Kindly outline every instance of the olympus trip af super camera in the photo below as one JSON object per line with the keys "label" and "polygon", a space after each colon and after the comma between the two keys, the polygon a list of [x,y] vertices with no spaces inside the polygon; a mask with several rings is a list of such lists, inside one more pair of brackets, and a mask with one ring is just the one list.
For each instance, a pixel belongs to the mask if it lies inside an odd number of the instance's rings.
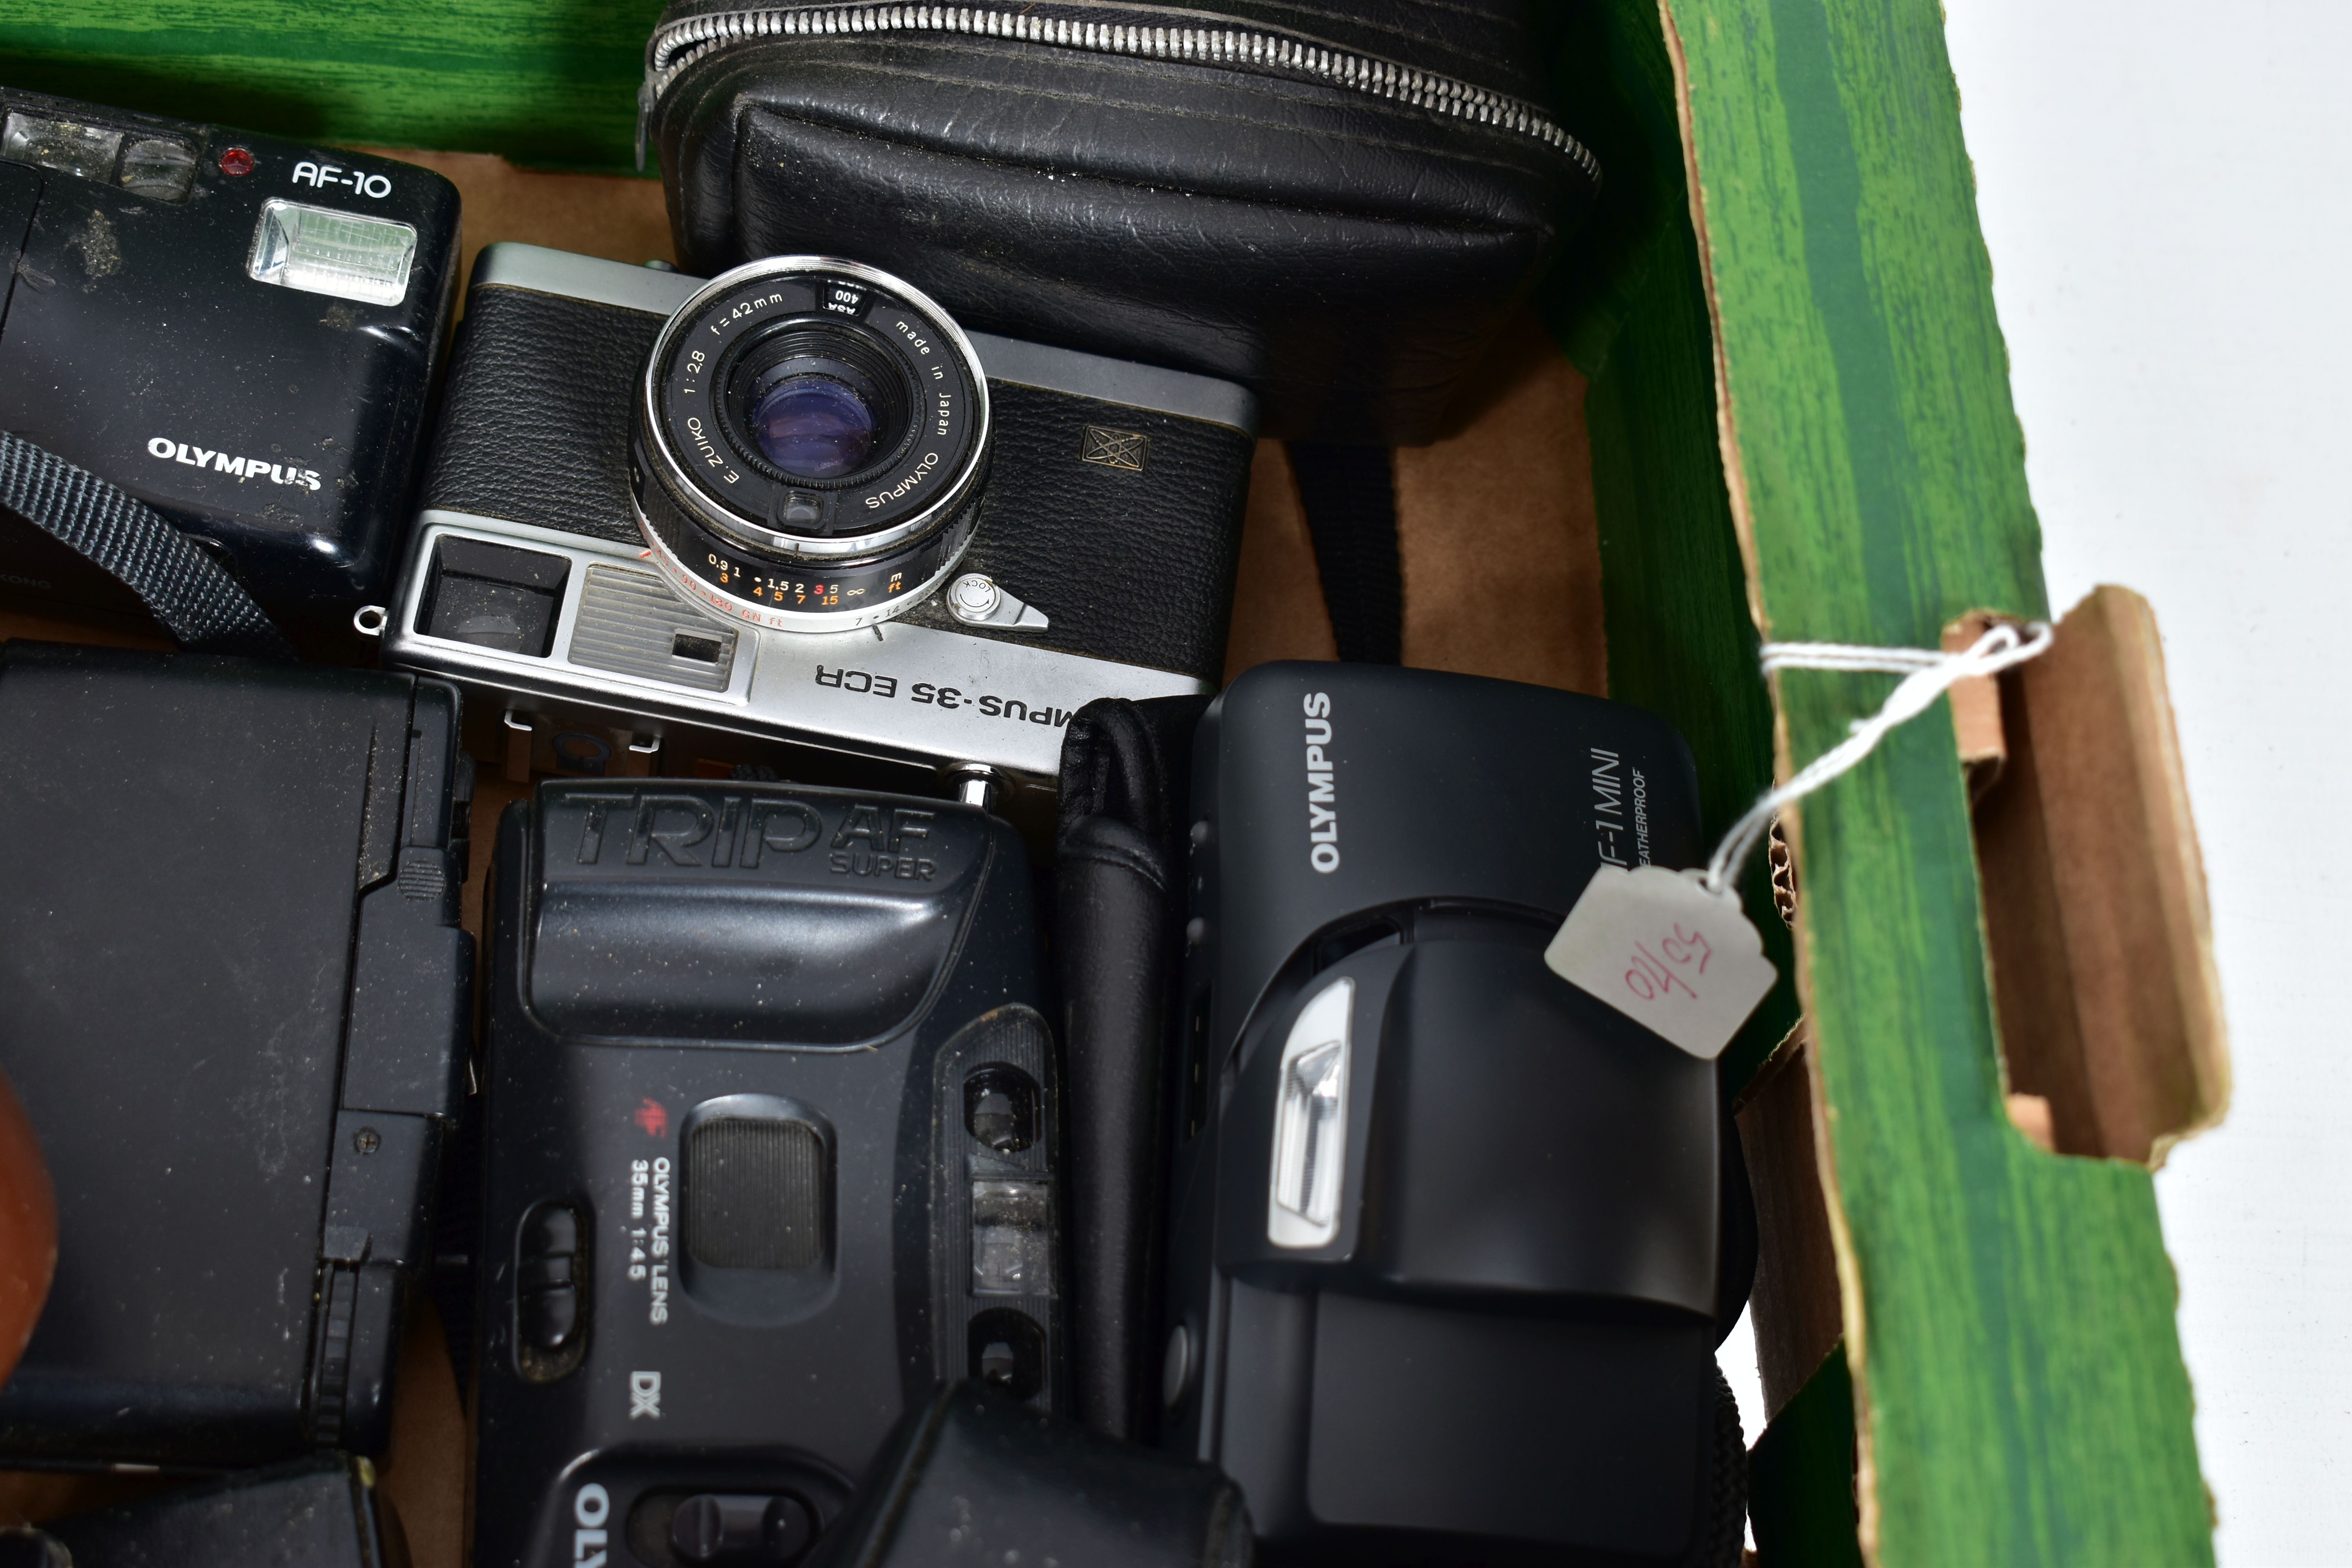
{"label": "olympus trip af super camera", "polygon": [[569,774],[724,774],[740,763],[787,761],[793,777],[1016,802],[972,781],[1014,785],[1036,816],[1048,811],[1064,722],[1089,700],[1204,693],[1219,676],[1255,416],[1251,394],[1223,381],[965,331],[909,283],[854,262],[793,256],[754,262],[707,281],[536,247],[488,247],[474,276],[405,584],[386,628],[390,661],[470,687],[470,740],[479,753]]}
{"label": "olympus trip af super camera", "polygon": [[1058,1275],[1058,1081],[1044,1001],[1027,850],[1010,825],[959,801],[769,784],[566,780],[545,783],[503,817],[495,867],[486,1057],[473,1562],[483,1568],[610,1561],[655,1567],[794,1562],[830,1522],[903,1412],[960,1379],[1041,1414],[1064,1404]]}

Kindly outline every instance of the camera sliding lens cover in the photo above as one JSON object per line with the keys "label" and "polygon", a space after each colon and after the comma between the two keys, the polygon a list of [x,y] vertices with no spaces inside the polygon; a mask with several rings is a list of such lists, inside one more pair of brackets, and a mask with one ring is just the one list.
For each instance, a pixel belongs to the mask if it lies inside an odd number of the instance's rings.
{"label": "camera sliding lens cover", "polygon": [[649,355],[636,411],[631,476],[638,511],[656,563],[683,595],[719,614],[782,629],[841,630],[887,619],[919,601],[953,569],[970,538],[974,499],[985,467],[989,418],[986,384],[967,339],[938,307],[908,285],[868,267],[814,258],[778,258],[754,263],[715,279],[670,317]]}

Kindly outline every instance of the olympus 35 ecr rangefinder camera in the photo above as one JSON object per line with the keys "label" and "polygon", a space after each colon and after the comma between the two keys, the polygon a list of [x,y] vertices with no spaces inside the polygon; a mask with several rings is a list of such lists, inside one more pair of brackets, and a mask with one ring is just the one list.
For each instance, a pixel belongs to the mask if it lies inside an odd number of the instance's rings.
{"label": "olympus 35 ecr rangefinder camera", "polygon": [[708,281],[517,244],[486,248],[472,282],[407,578],[386,630],[389,662],[447,676],[482,695],[467,706],[477,753],[572,774],[725,774],[735,764],[783,763],[795,778],[989,797],[971,779],[1026,786],[1027,802],[994,797],[1019,818],[1048,816],[1065,721],[1092,699],[1205,693],[1220,674],[1255,416],[1251,395],[1226,382],[964,331],[910,284],[853,262],[802,257],[760,260]]}
{"label": "olympus 35 ecr rangefinder camera", "polygon": [[542,1568],[606,1560],[654,1568],[797,1562],[910,1405],[966,1377],[1041,1413],[1062,1403],[1055,1049],[1045,1018],[1027,851],[1011,826],[951,800],[764,784],[551,780],[504,816],[495,867],[486,1062],[473,1521],[477,1568]]}
{"label": "olympus 35 ecr rangefinder camera", "polygon": [[[394,570],[457,271],[458,193],[441,174],[392,160],[0,89],[0,427],[149,504],[225,566],[305,653],[351,658],[370,648],[352,630],[353,612],[385,595]],[[26,519],[0,511],[0,600],[39,613],[98,614],[152,626],[132,589]]]}

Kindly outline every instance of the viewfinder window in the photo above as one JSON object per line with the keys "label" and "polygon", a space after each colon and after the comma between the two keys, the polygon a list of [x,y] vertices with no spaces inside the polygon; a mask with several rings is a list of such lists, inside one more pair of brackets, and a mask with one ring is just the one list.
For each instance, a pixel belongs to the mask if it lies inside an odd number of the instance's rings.
{"label": "viewfinder window", "polygon": [[436,544],[434,570],[415,627],[419,633],[503,652],[545,658],[552,642],[570,565],[562,556],[446,536]]}
{"label": "viewfinder window", "polygon": [[0,131],[0,158],[99,181],[110,180],[123,136],[121,130],[11,111]]}

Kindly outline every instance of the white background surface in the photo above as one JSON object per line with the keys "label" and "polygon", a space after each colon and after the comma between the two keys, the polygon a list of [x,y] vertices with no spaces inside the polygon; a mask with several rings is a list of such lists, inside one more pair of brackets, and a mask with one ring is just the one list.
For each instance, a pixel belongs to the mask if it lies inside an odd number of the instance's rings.
{"label": "white background surface", "polygon": [[2225,1126],[2176,1151],[2157,1188],[2180,1286],[2179,1329],[2197,1397],[2200,1456],[2220,1512],[2219,1557],[2228,1568],[2352,1563],[2352,873],[2336,852],[2352,809],[2352,502],[2344,488],[2352,313],[2342,282],[2352,241],[2351,5],[2340,0],[1948,0],[1948,32],[2038,510],[2053,607],[2067,606],[2101,580],[2138,588],[2157,609],[2206,867],[2235,1063],[2235,1099]]}
{"label": "white background surface", "polygon": [[2180,1286],[2179,1329],[2196,1394],[2200,1458],[2219,1511],[2218,1553],[2226,1568],[2352,1563],[2352,877],[2340,848],[2352,824],[2352,502],[2345,491],[2352,307],[2344,281],[2352,247],[2352,5],[2341,0],[1947,0],[1948,34],[2044,544],[2052,605],[2062,610],[2102,581],[2146,594],[2158,614],[2203,851],[2236,1068],[2228,1123],[2175,1152],[2157,1188]]}

